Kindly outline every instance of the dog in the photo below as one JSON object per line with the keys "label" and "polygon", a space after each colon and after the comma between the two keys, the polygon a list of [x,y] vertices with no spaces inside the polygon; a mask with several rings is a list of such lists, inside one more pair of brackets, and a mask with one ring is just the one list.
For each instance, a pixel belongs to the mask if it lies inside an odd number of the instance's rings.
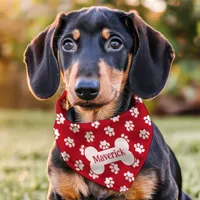
{"label": "dog", "polygon": [[[28,46],[24,54],[27,73],[28,84],[31,92],[38,99],[46,99],[52,97],[59,87],[61,76],[64,81],[67,93],[67,102],[68,110],[66,116],[72,123],[84,123],[107,119],[122,113],[131,108],[132,93],[143,99],[151,99],[157,96],[165,86],[174,57],[174,52],[168,40],[160,33],[144,22],[135,11],[126,12],[102,7],[91,7],[67,13],[58,14],[54,22],[36,37],[32,41]],[[63,159],[56,143],[54,143],[49,155],[47,166],[48,176],[50,184],[47,199],[50,200],[112,200],[188,200],[191,198],[182,191],[182,183],[181,170],[172,150],[165,142],[158,128],[153,123],[153,130],[154,134],[148,156],[139,174],[128,191],[122,193],[102,186],[82,176],[69,167]]]}

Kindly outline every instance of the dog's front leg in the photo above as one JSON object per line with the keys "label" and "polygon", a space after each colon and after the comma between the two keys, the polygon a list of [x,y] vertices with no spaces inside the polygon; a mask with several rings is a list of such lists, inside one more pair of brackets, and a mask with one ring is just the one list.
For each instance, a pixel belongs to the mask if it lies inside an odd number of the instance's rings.
{"label": "dog's front leg", "polygon": [[53,146],[50,152],[47,164],[47,170],[49,181],[51,186],[50,186],[48,195],[47,199],[50,200],[75,200],[80,199],[80,194],[87,196],[88,190],[88,189],[83,177],[78,174],[69,168],[69,166],[65,163],[55,142],[54,142]]}
{"label": "dog's front leg", "polygon": [[61,196],[54,191],[53,190],[51,185],[50,184],[49,189],[47,197],[47,200],[64,200]]}
{"label": "dog's front leg", "polygon": [[179,191],[176,183],[174,179],[172,178],[174,177],[170,177],[166,171],[167,180],[166,178],[166,181],[164,183],[160,183],[158,187],[159,188],[155,194],[154,195],[153,200],[162,200],[160,199],[165,200],[182,200],[180,199],[179,198],[179,192],[182,192],[180,191]]}

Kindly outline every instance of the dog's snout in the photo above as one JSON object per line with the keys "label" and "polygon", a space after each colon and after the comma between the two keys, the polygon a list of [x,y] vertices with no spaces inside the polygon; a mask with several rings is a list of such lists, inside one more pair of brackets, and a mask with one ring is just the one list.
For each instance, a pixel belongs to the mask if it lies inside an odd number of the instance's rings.
{"label": "dog's snout", "polygon": [[91,78],[79,78],[76,83],[75,86],[74,90],[75,90],[76,95],[81,99],[86,100],[91,100],[96,98],[99,92],[99,81],[97,79]]}

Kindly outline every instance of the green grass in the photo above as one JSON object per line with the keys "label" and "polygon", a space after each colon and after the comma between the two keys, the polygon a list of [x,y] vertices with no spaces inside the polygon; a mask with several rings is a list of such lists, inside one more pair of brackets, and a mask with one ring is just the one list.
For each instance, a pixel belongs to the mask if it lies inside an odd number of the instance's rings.
{"label": "green grass", "polygon": [[[45,200],[46,195],[48,188],[48,182],[46,174],[46,160],[53,141],[52,129],[55,115],[53,112],[31,111],[9,111],[1,110],[0,113],[0,200]],[[173,149],[181,165],[183,176],[183,186],[185,191],[192,196],[194,200],[200,200],[200,121],[200,117],[175,117],[171,118],[154,118],[154,122],[156,123],[163,134],[167,142]]]}

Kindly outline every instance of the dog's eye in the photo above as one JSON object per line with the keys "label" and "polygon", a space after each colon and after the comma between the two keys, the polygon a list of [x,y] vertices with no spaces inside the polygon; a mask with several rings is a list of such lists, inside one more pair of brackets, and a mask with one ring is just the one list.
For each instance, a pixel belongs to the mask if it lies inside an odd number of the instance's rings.
{"label": "dog's eye", "polygon": [[64,51],[70,52],[75,51],[77,47],[74,41],[68,38],[69,39],[65,39],[62,44],[62,47]]}
{"label": "dog's eye", "polygon": [[119,49],[121,46],[121,41],[120,41],[116,39],[112,40],[110,43],[110,47],[114,49]]}
{"label": "dog's eye", "polygon": [[107,50],[110,51],[115,51],[120,50],[123,44],[120,38],[116,37],[111,38],[108,42],[109,42],[107,46]]}

